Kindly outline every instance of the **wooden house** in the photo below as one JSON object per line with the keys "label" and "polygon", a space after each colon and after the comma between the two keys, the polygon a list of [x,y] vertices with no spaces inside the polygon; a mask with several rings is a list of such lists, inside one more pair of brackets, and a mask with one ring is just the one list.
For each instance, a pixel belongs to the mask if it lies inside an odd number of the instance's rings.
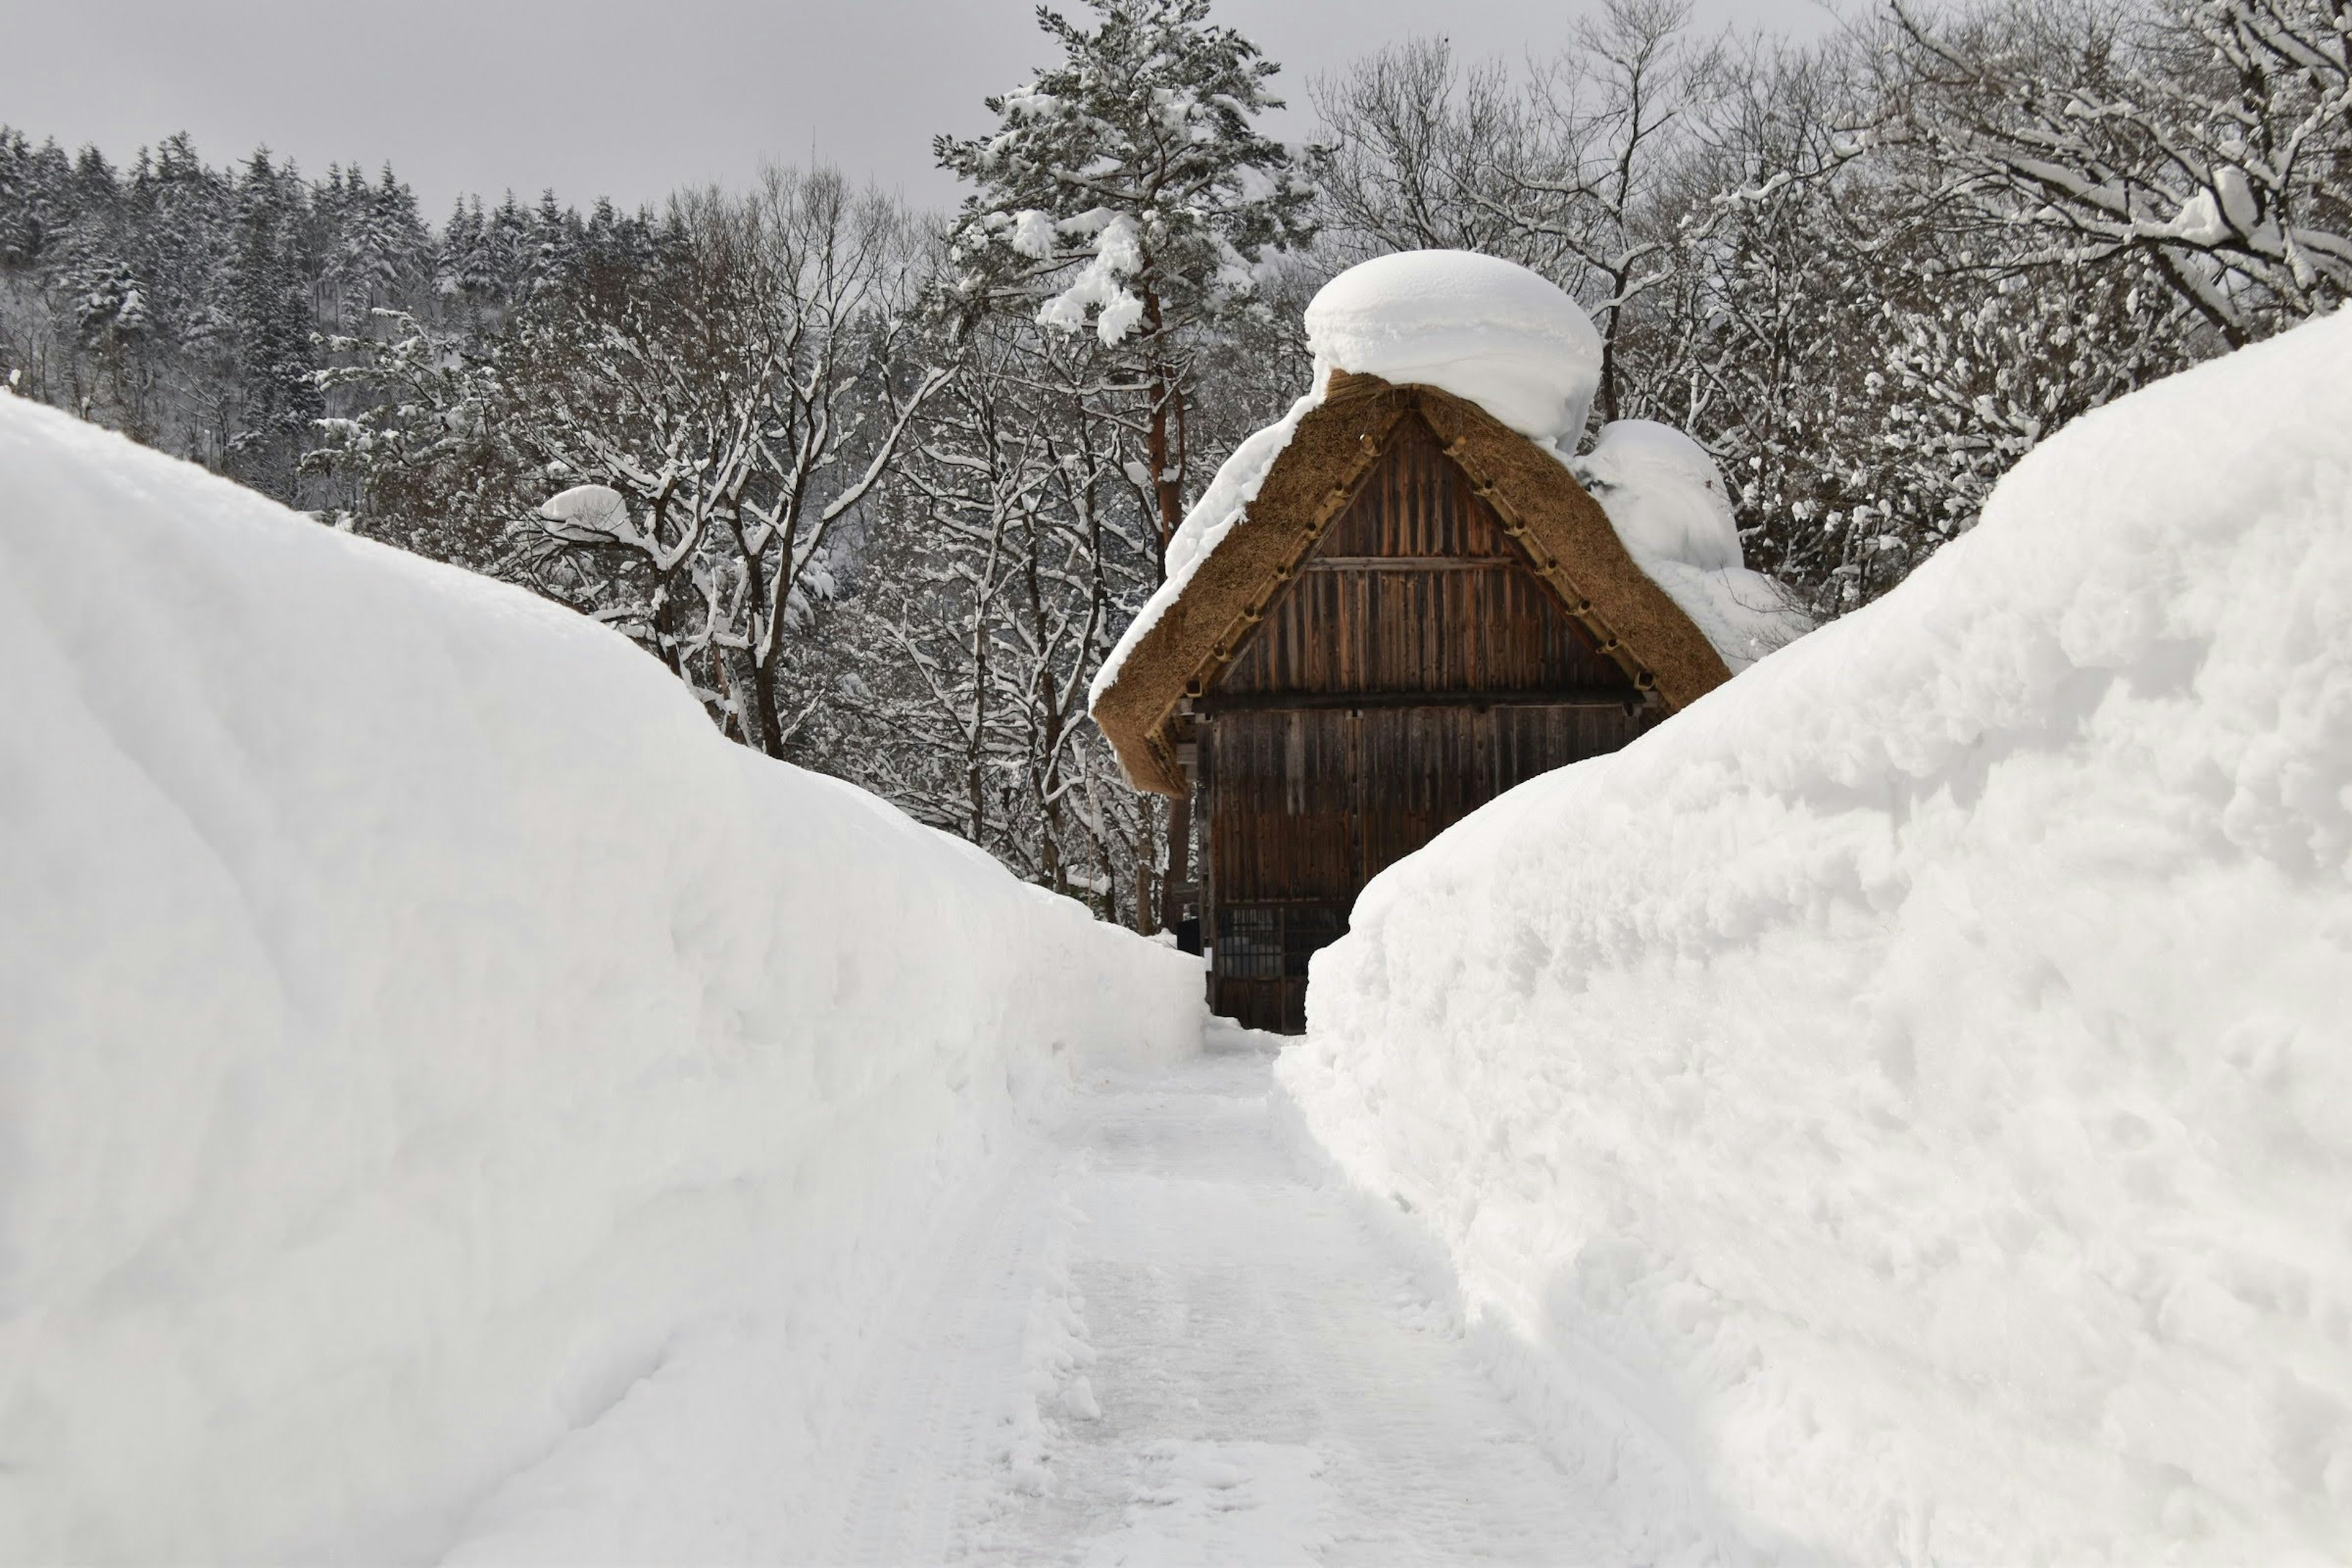
{"label": "wooden house", "polygon": [[1631,558],[1601,510],[1557,458],[1466,400],[1439,389],[1334,371],[1325,401],[1303,417],[1239,521],[1129,650],[1093,708],[1136,786],[1172,796],[1192,791],[1204,844],[1201,908],[1213,1008],[1254,1028],[1302,1031],[1308,956],[1344,932],[1354,900],[1370,879],[1490,798],[1541,772],[1617,748],[1729,677],[1715,647]]}

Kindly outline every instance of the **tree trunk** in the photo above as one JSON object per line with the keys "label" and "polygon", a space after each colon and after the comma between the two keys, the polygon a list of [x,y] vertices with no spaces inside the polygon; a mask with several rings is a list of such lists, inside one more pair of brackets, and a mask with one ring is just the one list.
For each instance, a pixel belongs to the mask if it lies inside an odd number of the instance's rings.
{"label": "tree trunk", "polygon": [[1171,800],[1168,816],[1167,858],[1160,885],[1160,928],[1174,931],[1184,914],[1186,897],[1183,884],[1190,880],[1190,855],[1192,830],[1192,804],[1189,793]]}
{"label": "tree trunk", "polygon": [[763,754],[781,759],[784,753],[780,712],[777,705],[775,671],[772,663],[752,657],[749,658],[751,717],[751,728],[755,733],[754,744]]}
{"label": "tree trunk", "polygon": [[1170,437],[1171,418],[1181,426],[1182,416],[1181,398],[1160,347],[1163,318],[1156,291],[1145,290],[1144,298],[1150,359],[1148,387],[1150,401],[1147,449],[1156,503],[1160,575],[1164,582],[1166,551],[1181,520],[1181,474]]}
{"label": "tree trunk", "polygon": [[[1144,296],[1150,356],[1150,384],[1151,402],[1148,447],[1157,504],[1160,581],[1166,578],[1166,552],[1181,521],[1183,473],[1179,450],[1184,438],[1182,397],[1162,350],[1163,318],[1157,292],[1147,290]],[[1183,885],[1190,878],[1191,801],[1188,794],[1171,802],[1168,819],[1167,854],[1160,888],[1160,929],[1173,931],[1183,914]],[[1170,437],[1171,422],[1176,429],[1176,442],[1172,447]]]}

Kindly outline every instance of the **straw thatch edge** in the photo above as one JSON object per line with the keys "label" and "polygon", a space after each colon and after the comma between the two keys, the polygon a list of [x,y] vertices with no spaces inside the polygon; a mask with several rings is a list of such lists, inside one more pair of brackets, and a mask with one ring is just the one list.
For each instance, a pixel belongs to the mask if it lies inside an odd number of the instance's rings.
{"label": "straw thatch edge", "polygon": [[1244,514],[1129,655],[1091,709],[1132,786],[1150,792],[1181,796],[1188,787],[1177,753],[1173,722],[1183,699],[1203,695],[1242,647],[1329,524],[1351,500],[1401,418],[1418,411],[1570,614],[1580,621],[1636,684],[1676,710],[1730,678],[1725,661],[1696,626],[1629,554],[1602,510],[1557,458],[1465,399],[1428,385],[1395,385],[1376,377],[1335,372],[1326,402],[1304,416]]}

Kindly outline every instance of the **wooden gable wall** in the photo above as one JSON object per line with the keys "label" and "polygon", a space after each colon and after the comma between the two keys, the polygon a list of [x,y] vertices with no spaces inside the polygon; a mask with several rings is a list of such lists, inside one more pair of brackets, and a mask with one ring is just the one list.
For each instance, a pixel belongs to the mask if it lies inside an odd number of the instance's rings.
{"label": "wooden gable wall", "polygon": [[1259,1028],[1302,1028],[1306,955],[1340,934],[1357,892],[1374,875],[1505,789],[1567,763],[1620,748],[1661,716],[1552,594],[1416,414],[1392,431],[1387,448],[1219,681],[1194,704],[1206,854],[1204,933],[1216,949],[1213,995],[1218,1010]]}

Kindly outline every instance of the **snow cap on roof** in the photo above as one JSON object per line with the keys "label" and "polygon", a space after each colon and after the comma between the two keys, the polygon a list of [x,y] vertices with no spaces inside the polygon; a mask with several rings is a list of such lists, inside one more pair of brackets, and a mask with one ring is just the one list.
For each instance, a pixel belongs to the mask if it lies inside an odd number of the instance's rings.
{"label": "snow cap on roof", "polygon": [[1602,426],[1589,451],[1568,464],[1576,478],[1606,513],[1617,536],[1643,572],[1689,616],[1735,673],[1812,629],[1812,622],[1784,586],[1745,567],[1737,522],[1721,469],[1706,449],[1681,429],[1648,420],[1625,420]]}
{"label": "snow cap on roof", "polygon": [[1304,315],[1319,388],[1334,369],[1374,375],[1394,384],[1431,384],[1473,402],[1514,430],[1566,453],[1579,442],[1599,380],[1601,343],[1591,319],[1564,291],[1529,269],[1501,258],[1460,250],[1425,250],[1390,255],[1360,264],[1337,276],[1316,295]]}
{"label": "snow cap on roof", "polygon": [[1737,522],[1719,467],[1706,449],[1684,431],[1651,420],[1615,421],[1602,427],[1591,449],[1571,465],[1579,479],[1606,510],[1622,539],[1637,559],[1674,561],[1713,572],[1744,565]]}

